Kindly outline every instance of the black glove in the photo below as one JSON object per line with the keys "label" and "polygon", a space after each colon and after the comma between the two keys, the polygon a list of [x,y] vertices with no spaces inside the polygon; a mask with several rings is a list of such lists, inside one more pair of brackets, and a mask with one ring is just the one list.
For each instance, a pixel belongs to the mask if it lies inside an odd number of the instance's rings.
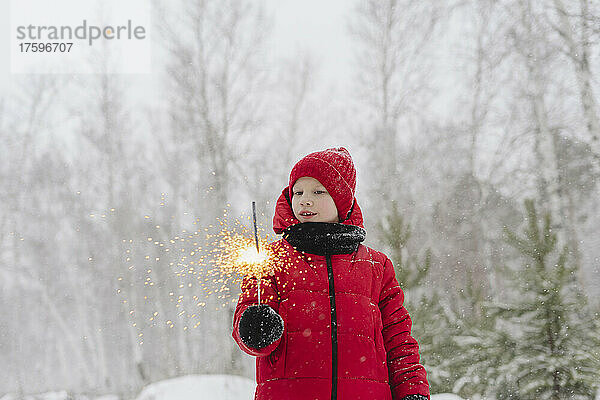
{"label": "black glove", "polygon": [[428,397],[423,395],[417,394],[412,394],[414,395],[409,395],[403,398],[402,400],[428,400]]}
{"label": "black glove", "polygon": [[276,341],[282,336],[284,328],[284,323],[282,318],[273,308],[266,304],[254,305],[247,308],[241,315],[239,323],[239,334],[241,339],[245,345],[251,348],[259,350],[268,346]]}

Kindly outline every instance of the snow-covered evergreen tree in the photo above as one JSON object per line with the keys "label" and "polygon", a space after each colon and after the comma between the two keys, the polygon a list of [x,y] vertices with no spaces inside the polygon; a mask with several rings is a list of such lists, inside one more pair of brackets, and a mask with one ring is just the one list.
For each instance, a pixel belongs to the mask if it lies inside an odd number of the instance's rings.
{"label": "snow-covered evergreen tree", "polygon": [[428,248],[425,252],[422,262],[409,251],[407,245],[411,237],[411,228],[398,208],[397,203],[392,201],[392,207],[382,222],[377,225],[383,244],[387,247],[396,272],[396,277],[405,294],[405,306],[409,312],[413,322],[412,333],[419,343],[421,360],[427,371],[428,379],[432,393],[443,393],[451,390],[455,377],[453,372],[452,362],[456,347],[452,339],[453,335],[448,333],[456,331],[455,317],[449,308],[442,304],[440,294],[431,289],[423,289],[431,263],[431,253]]}
{"label": "snow-covered evergreen tree", "polygon": [[577,266],[567,264],[568,248],[558,243],[556,235],[551,228],[551,217],[548,213],[539,219],[533,200],[526,200],[525,204],[526,212],[524,219],[526,226],[522,235],[505,228],[507,242],[521,254],[525,262],[523,267],[512,269],[507,267],[502,268],[508,289],[501,298],[483,306],[485,316],[479,325],[468,326],[455,338],[460,350],[455,360],[456,366],[464,376],[456,381],[454,391],[468,397],[491,396],[499,399],[593,399],[600,381],[600,346],[598,324],[598,314],[591,311],[577,281]]}
{"label": "snow-covered evergreen tree", "polygon": [[[508,330],[503,329],[501,324],[497,324],[498,316],[490,312],[490,307],[482,298],[476,305],[481,312],[480,316],[466,314],[461,316],[459,323],[459,328],[453,339],[458,348],[453,359],[453,369],[458,376],[454,381],[452,391],[466,398],[494,397],[499,400],[509,399],[514,400],[520,399],[515,388],[515,371],[511,371],[510,362],[517,357],[517,343]],[[464,297],[476,300],[476,291],[466,290]]]}
{"label": "snow-covered evergreen tree", "polygon": [[547,213],[539,220],[533,200],[527,200],[525,204],[527,225],[523,237],[505,228],[507,241],[522,253],[526,260],[524,268],[512,274],[510,278],[518,295],[513,298],[517,301],[497,309],[504,315],[507,326],[513,326],[512,333],[517,344],[516,356],[510,364],[516,372],[518,389],[523,398],[547,398],[555,400],[574,397],[593,398],[596,386],[600,383],[600,343],[594,328],[595,322],[587,307],[586,300],[577,283],[577,265],[566,265],[569,248],[558,243],[556,233],[551,230],[551,216]]}
{"label": "snow-covered evergreen tree", "polygon": [[506,331],[506,352],[511,358],[494,372],[496,382],[511,382],[522,399],[562,399],[583,398],[592,399],[600,382],[600,344],[598,340],[597,319],[588,308],[585,297],[579,287],[576,279],[578,266],[567,264],[568,248],[557,242],[556,233],[552,231],[551,216],[547,212],[543,217],[539,217],[532,200],[525,200],[526,226],[522,236],[505,227],[508,243],[521,253],[525,261],[524,267],[517,270],[504,269],[514,292],[504,297],[510,301],[496,303],[492,309],[496,314],[496,330]]}
{"label": "snow-covered evergreen tree", "polygon": [[424,294],[416,301],[408,301],[406,306],[410,313],[413,321],[412,333],[419,343],[421,360],[426,369],[431,393],[448,393],[452,391],[455,380],[459,377],[458,371],[453,367],[458,348],[453,339],[459,329],[456,321],[456,317],[442,300],[442,296],[435,290],[430,293]]}
{"label": "snow-covered evergreen tree", "polygon": [[394,265],[396,273],[396,277],[403,290],[410,290],[419,287],[423,282],[430,268],[431,252],[427,250],[425,256],[425,260],[421,263],[413,256],[409,254],[407,245],[411,237],[411,228],[410,224],[405,222],[405,218],[399,210],[397,202],[392,201],[390,209],[383,219],[377,223],[377,229],[384,246],[388,247],[391,260]]}

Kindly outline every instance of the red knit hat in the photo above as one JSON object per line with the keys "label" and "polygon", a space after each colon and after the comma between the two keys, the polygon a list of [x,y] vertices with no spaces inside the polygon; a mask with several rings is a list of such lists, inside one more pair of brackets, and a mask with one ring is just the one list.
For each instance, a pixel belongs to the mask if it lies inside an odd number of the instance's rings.
{"label": "red knit hat", "polygon": [[293,186],[297,179],[306,176],[315,178],[324,186],[332,197],[336,205],[340,222],[347,220],[349,212],[353,207],[356,183],[356,171],[350,154],[347,149],[343,147],[338,148],[331,148],[309,154],[295,164],[290,174],[289,185],[289,198],[293,198]]}

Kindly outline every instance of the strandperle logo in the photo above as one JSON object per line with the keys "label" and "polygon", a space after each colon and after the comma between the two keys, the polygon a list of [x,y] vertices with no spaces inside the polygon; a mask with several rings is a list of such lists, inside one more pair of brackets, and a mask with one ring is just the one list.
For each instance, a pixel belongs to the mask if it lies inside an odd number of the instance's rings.
{"label": "strandperle logo", "polygon": [[142,40],[146,38],[146,31],[144,27],[139,25],[134,26],[131,20],[128,20],[126,25],[119,25],[115,26],[107,25],[103,26],[89,25],[85,18],[81,24],[75,27],[69,26],[48,26],[30,25],[26,26],[22,25],[17,27],[17,40],[24,40],[38,41],[51,40],[68,40],[77,39],[86,40],[91,47],[95,41],[104,39],[109,40],[120,40],[124,39],[131,40]]}

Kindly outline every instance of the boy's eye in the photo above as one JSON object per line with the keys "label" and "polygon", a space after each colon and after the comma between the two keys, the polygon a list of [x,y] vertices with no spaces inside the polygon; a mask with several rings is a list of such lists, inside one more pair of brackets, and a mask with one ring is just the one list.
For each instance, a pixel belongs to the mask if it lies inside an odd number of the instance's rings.
{"label": "boy's eye", "polygon": [[[324,190],[315,190],[314,193],[317,194],[328,193]],[[301,191],[297,191],[293,192],[293,195],[301,195],[304,193]]]}

